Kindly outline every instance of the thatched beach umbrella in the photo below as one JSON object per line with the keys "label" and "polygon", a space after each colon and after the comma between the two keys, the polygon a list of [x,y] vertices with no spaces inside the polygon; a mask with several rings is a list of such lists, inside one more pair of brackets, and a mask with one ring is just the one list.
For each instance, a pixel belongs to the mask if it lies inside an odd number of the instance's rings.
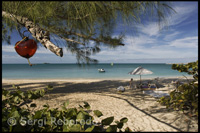
{"label": "thatched beach umbrella", "polygon": [[140,85],[141,83],[141,75],[153,74],[153,72],[149,70],[145,69],[144,68],[140,66],[141,67],[138,67],[132,71],[127,74],[134,75],[140,75]]}

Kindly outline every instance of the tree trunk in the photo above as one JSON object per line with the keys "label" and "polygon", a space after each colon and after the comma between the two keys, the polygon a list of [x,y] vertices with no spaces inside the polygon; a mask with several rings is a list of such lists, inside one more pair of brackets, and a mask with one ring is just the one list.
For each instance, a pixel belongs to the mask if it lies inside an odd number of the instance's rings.
{"label": "tree trunk", "polygon": [[13,15],[7,12],[3,11],[2,12],[2,16],[5,17],[9,18],[14,21],[15,21],[20,24],[26,27],[28,31],[32,34],[33,37],[41,43],[44,47],[48,49],[54,53],[58,56],[62,57],[63,55],[63,53],[62,48],[57,47],[54,43],[51,42],[49,36],[48,32],[46,32],[40,28],[40,26],[29,20],[28,19],[28,18],[20,16]]}

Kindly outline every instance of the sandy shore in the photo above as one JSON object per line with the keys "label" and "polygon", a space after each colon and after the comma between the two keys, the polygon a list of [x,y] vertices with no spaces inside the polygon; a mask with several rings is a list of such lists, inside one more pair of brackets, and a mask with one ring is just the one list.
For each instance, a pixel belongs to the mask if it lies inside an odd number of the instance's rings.
{"label": "sandy shore", "polygon": [[[37,109],[41,109],[43,104],[47,103],[53,108],[59,108],[62,104],[64,102],[68,100],[70,101],[69,107],[78,107],[79,105],[83,105],[83,101],[87,101],[90,105],[92,110],[99,110],[103,112],[103,116],[94,120],[99,122],[100,120],[110,116],[114,116],[115,120],[119,120],[124,117],[128,117],[128,121],[124,127],[128,127],[134,131],[140,131],[144,132],[148,131],[152,132],[155,131],[159,132],[166,131],[194,131],[198,131],[198,121],[194,118],[190,118],[186,116],[181,112],[177,111],[170,111],[165,108],[165,106],[161,106],[157,101],[157,99],[149,95],[144,94],[141,90],[137,89],[128,89],[129,82],[126,80],[69,80],[19,80],[8,80],[2,79],[2,87],[8,89],[12,89],[12,84],[18,85],[23,90],[28,90],[44,88],[48,85],[53,85],[54,89],[50,93],[46,95],[42,98],[32,101],[37,104]],[[162,79],[162,87],[158,89],[164,92],[168,92],[170,88],[168,85],[173,81],[177,79]],[[126,91],[122,93],[117,92],[116,88],[123,85],[126,89]],[[136,83],[140,82],[137,80]]]}

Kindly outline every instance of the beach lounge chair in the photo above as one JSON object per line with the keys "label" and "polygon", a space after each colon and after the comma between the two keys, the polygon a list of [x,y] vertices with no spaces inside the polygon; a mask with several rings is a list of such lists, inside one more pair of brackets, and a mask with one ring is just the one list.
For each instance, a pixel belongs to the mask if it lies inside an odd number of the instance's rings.
{"label": "beach lounge chair", "polygon": [[150,89],[157,89],[157,85],[153,83],[149,83],[148,85]]}
{"label": "beach lounge chair", "polygon": [[138,85],[138,89],[139,88],[143,90],[155,90],[157,88],[156,84],[148,82],[143,82],[143,83]]}
{"label": "beach lounge chair", "polygon": [[155,84],[156,88],[158,89],[166,86],[163,85],[163,82],[164,78],[160,78],[158,77],[151,81],[151,84]]}
{"label": "beach lounge chair", "polygon": [[117,89],[118,92],[124,92],[125,90],[126,89],[122,86],[119,86]]}

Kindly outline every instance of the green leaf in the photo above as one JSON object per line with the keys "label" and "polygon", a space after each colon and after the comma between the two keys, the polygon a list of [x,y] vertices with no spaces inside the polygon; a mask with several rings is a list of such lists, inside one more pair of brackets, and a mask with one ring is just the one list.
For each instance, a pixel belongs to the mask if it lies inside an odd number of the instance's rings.
{"label": "green leaf", "polygon": [[59,110],[58,112],[56,112],[55,116],[58,117],[60,117],[61,113]]}
{"label": "green leaf", "polygon": [[110,125],[106,130],[106,132],[117,132],[117,125]]}
{"label": "green leaf", "polygon": [[121,129],[123,127],[124,123],[123,122],[119,122],[118,124],[117,122],[117,127]]}
{"label": "green leaf", "polygon": [[126,127],[125,130],[125,132],[132,132],[132,130],[128,127]]}
{"label": "green leaf", "polygon": [[32,107],[36,107],[36,105],[37,104],[33,103],[29,106]]}
{"label": "green leaf", "polygon": [[2,123],[7,122],[8,118],[7,120],[7,117],[3,116],[2,119]]}
{"label": "green leaf", "polygon": [[32,92],[34,93],[32,94],[35,94],[37,96],[38,95],[40,90],[36,90]]}
{"label": "green leaf", "polygon": [[2,100],[6,99],[6,96],[4,95],[2,95]]}
{"label": "green leaf", "polygon": [[196,102],[192,102],[192,105],[194,108],[198,108],[198,103]]}
{"label": "green leaf", "polygon": [[5,96],[7,96],[10,92],[4,89],[2,89],[2,94]]}
{"label": "green leaf", "polygon": [[84,101],[84,108],[89,109],[90,109],[90,105],[88,104],[89,103]]}
{"label": "green leaf", "polygon": [[79,107],[80,108],[82,109],[83,108],[80,104]]}
{"label": "green leaf", "polygon": [[42,117],[42,111],[38,110],[40,111],[35,112],[35,114],[33,118],[36,119],[38,119]]}
{"label": "green leaf", "polygon": [[114,118],[113,116],[111,117],[106,118],[101,121],[102,125],[109,125],[113,122]]}
{"label": "green leaf", "polygon": [[18,86],[16,86],[16,89],[19,90],[21,88]]}
{"label": "green leaf", "polygon": [[50,105],[46,104],[42,106],[45,108],[49,108],[49,106]]}
{"label": "green leaf", "polygon": [[79,124],[74,124],[76,125],[71,125],[73,126],[69,127],[69,132],[80,132],[81,128],[81,125]]}
{"label": "green leaf", "polygon": [[81,111],[80,111],[77,116],[77,121],[85,120],[86,118],[85,114]]}
{"label": "green leaf", "polygon": [[66,107],[62,106],[61,107],[62,111],[67,111]]}
{"label": "green leaf", "polygon": [[20,92],[19,94],[23,99],[25,97],[24,92]]}
{"label": "green leaf", "polygon": [[69,132],[68,125],[64,124],[63,125],[63,132]]}
{"label": "green leaf", "polygon": [[12,117],[19,118],[20,116],[19,112],[17,110],[12,112],[10,117]]}
{"label": "green leaf", "polygon": [[72,118],[72,117],[77,115],[77,109],[75,108],[72,108],[68,109],[68,111],[66,115],[66,119]]}
{"label": "green leaf", "polygon": [[52,85],[48,85],[47,88],[48,91],[53,90],[53,86]]}
{"label": "green leaf", "polygon": [[4,127],[2,127],[2,132],[8,132],[8,129]]}
{"label": "green leaf", "polygon": [[65,101],[67,102],[63,102],[65,103],[63,104],[65,108],[69,105],[69,100]]}
{"label": "green leaf", "polygon": [[18,86],[12,85],[12,87],[16,89],[20,89],[20,87]]}
{"label": "green leaf", "polygon": [[48,112],[45,112],[47,119],[51,117],[51,115],[50,111],[46,111]]}
{"label": "green leaf", "polygon": [[95,126],[93,130],[93,132],[101,132],[102,131],[102,127],[100,126]]}
{"label": "green leaf", "polygon": [[45,92],[45,91],[46,90],[42,89],[39,91],[40,95],[40,96],[44,96]]}
{"label": "green leaf", "polygon": [[28,93],[27,98],[30,99],[31,99],[32,95],[33,94]]}
{"label": "green leaf", "polygon": [[92,132],[95,127],[93,124],[92,126],[87,128],[85,131],[86,132]]}
{"label": "green leaf", "polygon": [[30,113],[28,109],[23,108],[22,110],[21,108],[21,115],[24,115],[22,116],[26,115],[26,116]]}
{"label": "green leaf", "polygon": [[120,122],[116,120],[115,122],[116,124],[120,123]]}
{"label": "green leaf", "polygon": [[17,103],[19,99],[18,95],[17,97],[16,95],[13,100],[16,104]]}
{"label": "green leaf", "polygon": [[121,122],[125,123],[129,120],[125,117],[121,119],[120,122]]}
{"label": "green leaf", "polygon": [[103,115],[101,111],[97,110],[92,111],[94,112],[94,113],[97,117],[101,117]]}

